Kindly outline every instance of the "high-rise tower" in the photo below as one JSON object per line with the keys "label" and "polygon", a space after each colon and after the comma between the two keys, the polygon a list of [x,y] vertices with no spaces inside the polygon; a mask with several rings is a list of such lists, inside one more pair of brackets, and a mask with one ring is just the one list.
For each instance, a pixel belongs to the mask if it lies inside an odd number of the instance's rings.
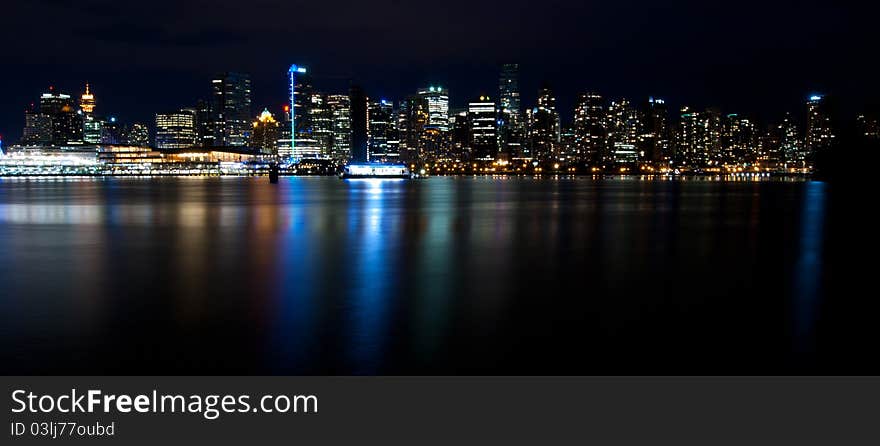
{"label": "high-rise tower", "polygon": [[238,73],[226,72],[214,77],[212,81],[214,107],[213,107],[215,139],[214,144],[218,146],[246,146],[250,134],[251,120],[251,81],[249,75]]}

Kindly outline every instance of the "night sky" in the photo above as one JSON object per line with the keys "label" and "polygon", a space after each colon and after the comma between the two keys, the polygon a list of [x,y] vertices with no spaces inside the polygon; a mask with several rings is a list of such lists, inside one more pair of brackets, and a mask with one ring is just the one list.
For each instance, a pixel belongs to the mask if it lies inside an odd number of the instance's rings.
{"label": "night sky", "polygon": [[879,5],[841,6],[840,2],[749,0],[737,2],[624,0],[620,1],[512,1],[447,0],[435,2],[395,0],[349,1],[194,0],[133,2],[98,0],[9,0],[0,9],[0,78],[5,89],[0,107],[0,132],[7,144],[19,137],[24,124],[23,109],[51,85],[78,96],[87,80],[98,98],[97,114],[151,123],[155,112],[193,105],[200,97],[208,97],[212,73],[229,70],[251,73],[254,83],[254,115],[266,105],[274,111],[286,102],[286,69],[292,62],[310,67],[319,91],[346,92],[351,79],[363,85],[371,96],[397,99],[429,84],[448,86],[453,106],[462,106],[479,93],[497,94],[498,63],[520,62],[523,106],[531,106],[541,83],[546,80],[554,88],[564,120],[569,120],[576,93],[592,89],[610,98],[642,99],[650,95],[666,98],[671,105],[718,106],[724,111],[746,113],[765,120],[776,120],[785,110],[803,114],[802,102],[812,91],[832,94],[840,112],[852,115],[880,99],[880,42],[876,22],[880,12]]}

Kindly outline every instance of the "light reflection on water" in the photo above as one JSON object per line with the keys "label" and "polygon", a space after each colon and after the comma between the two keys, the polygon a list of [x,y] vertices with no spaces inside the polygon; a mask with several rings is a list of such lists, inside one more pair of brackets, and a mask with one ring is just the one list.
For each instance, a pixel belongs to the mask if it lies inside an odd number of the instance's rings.
{"label": "light reflection on water", "polygon": [[[819,283],[824,264],[826,189],[822,183],[600,180],[565,178],[433,178],[419,181],[286,178],[272,186],[263,178],[162,178],[55,181],[0,180],[0,311],[14,316],[1,328],[0,361],[9,372],[88,373],[309,373],[370,374],[451,373],[538,374],[770,373],[798,371],[789,354],[811,355],[816,347],[815,322],[827,283]],[[796,346],[783,326],[792,319]]]}

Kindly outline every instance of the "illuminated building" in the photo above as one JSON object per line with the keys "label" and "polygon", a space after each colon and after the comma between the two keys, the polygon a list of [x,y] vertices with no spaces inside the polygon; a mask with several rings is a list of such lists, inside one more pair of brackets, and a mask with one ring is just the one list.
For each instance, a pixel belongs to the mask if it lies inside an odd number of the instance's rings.
{"label": "illuminated building", "polygon": [[637,149],[640,131],[638,113],[628,100],[623,99],[610,102],[606,115],[605,123],[607,147],[610,151],[610,160],[617,164],[635,164],[641,157]]}
{"label": "illuminated building", "polygon": [[212,79],[213,95],[213,129],[215,133],[214,146],[246,146],[251,126],[251,81],[248,75],[237,73],[227,72],[216,76]]}
{"label": "illuminated building", "polygon": [[215,130],[216,120],[214,117],[214,109],[211,101],[199,100],[196,104],[196,124],[197,140],[196,145],[199,147],[208,148],[216,146],[217,131]]}
{"label": "illuminated building", "polygon": [[351,156],[351,115],[350,100],[348,95],[340,94],[332,94],[327,96],[327,105],[331,111],[332,123],[331,159],[343,162],[347,161]]}
{"label": "illuminated building", "polygon": [[104,124],[102,120],[90,114],[85,114],[83,117],[83,141],[87,144],[95,144],[100,143],[101,139],[103,124]]}
{"label": "illuminated building", "polygon": [[147,125],[142,123],[133,123],[124,131],[124,144],[131,146],[142,147],[147,147],[150,145],[149,130]]}
{"label": "illuminated building", "polygon": [[495,103],[489,96],[483,95],[476,100],[470,102],[468,106],[468,114],[470,126],[469,129],[471,140],[470,146],[475,160],[495,160],[498,155],[498,149],[496,107]]}
{"label": "illuminated building", "polygon": [[581,160],[596,164],[601,163],[604,157],[606,132],[603,99],[599,94],[587,92],[579,95],[574,116],[574,137],[578,155]]}
{"label": "illuminated building", "polygon": [[279,131],[280,124],[268,110],[269,109],[265,109],[252,124],[253,127],[250,136],[249,146],[257,150],[260,154],[267,155],[273,155],[277,154],[277,142],[279,138]]}
{"label": "illuminated building", "polygon": [[160,150],[180,150],[193,148],[196,144],[197,136],[195,126],[195,112],[191,109],[183,109],[175,112],[156,114],[156,148]]}
{"label": "illuminated building", "polygon": [[531,157],[543,161],[557,158],[560,154],[561,131],[560,118],[556,108],[556,100],[549,86],[544,86],[539,92],[536,106],[529,115],[528,128],[528,133]]}
{"label": "illuminated building", "polygon": [[638,145],[644,161],[658,165],[668,166],[672,158],[672,148],[667,106],[663,99],[650,97],[641,115],[642,122]]}
{"label": "illuminated building", "polygon": [[858,115],[857,120],[860,134],[869,139],[876,139],[880,138],[880,116],[872,113]]}
{"label": "illuminated building", "polygon": [[111,117],[101,123],[101,133],[100,142],[101,144],[122,145],[124,142],[123,130],[115,117]]}
{"label": "illuminated building", "polygon": [[499,141],[499,147],[501,151],[513,157],[520,157],[524,156],[523,149],[524,126],[521,111],[521,105],[518,81],[518,74],[519,68],[518,64],[503,64],[501,70],[499,81],[498,137]]}
{"label": "illuminated building", "polygon": [[828,149],[831,145],[834,138],[831,126],[831,120],[826,97],[819,95],[811,95],[807,102],[807,122],[805,143],[806,155],[808,162],[811,162],[816,153]]}
{"label": "illuminated building", "polygon": [[757,148],[755,165],[760,167],[763,170],[775,170],[782,166],[783,160],[782,149],[781,145],[782,141],[780,130],[780,126],[768,126],[758,139],[758,148]]}
{"label": "illuminated building", "polygon": [[807,167],[807,153],[805,149],[803,140],[800,137],[800,132],[793,118],[787,113],[785,118],[778,128],[783,159],[784,169],[803,169]]}
{"label": "illuminated building", "polygon": [[349,93],[351,132],[351,162],[363,162],[369,161],[368,138],[368,99],[362,88],[352,84]]}
{"label": "illuminated building", "polygon": [[399,160],[399,143],[396,126],[396,121],[392,102],[383,99],[376,101],[369,101],[368,116],[368,157],[369,161],[395,162]]}
{"label": "illuminated building", "polygon": [[[78,106],[70,95],[55,92],[54,87],[50,87],[50,91],[41,95],[40,100],[39,111],[30,110],[26,115],[25,139],[29,144],[63,146],[83,144],[83,117],[77,110]],[[50,129],[47,135],[46,129]]]}
{"label": "illuminated building", "polygon": [[[308,135],[308,131],[310,127],[308,110],[311,102],[312,87],[307,68],[292,64],[288,70],[289,83],[290,117],[290,150],[279,150],[279,155],[292,157],[297,160],[314,151],[314,143]],[[304,145],[303,149],[298,149],[297,144]]]}
{"label": "illuminated building", "polygon": [[96,105],[96,100],[94,95],[90,91],[90,86],[87,82],[85,86],[85,91],[81,97],[80,102],[80,107],[85,114],[89,114],[93,113]]}
{"label": "illuminated building", "polygon": [[[327,95],[320,93],[312,93],[310,97],[310,103],[308,109],[309,118],[308,121],[310,126],[308,130],[310,139],[314,140],[315,150],[309,151],[301,150],[302,157],[316,157],[327,158],[331,157],[333,135],[333,112],[327,103]],[[304,146],[300,143],[300,150]]]}
{"label": "illuminated building", "polygon": [[25,112],[25,127],[23,131],[22,144],[27,145],[42,146],[51,145],[52,141],[52,117],[48,114],[40,113],[39,110],[35,110],[32,104],[30,109]]}
{"label": "illuminated building", "polygon": [[721,120],[719,111],[709,109],[704,112],[696,112],[685,106],[681,108],[681,112],[677,142],[676,158],[678,163],[686,167],[698,169],[720,164],[721,150]]}
{"label": "illuminated building", "polygon": [[754,164],[757,160],[757,155],[758,137],[755,125],[750,119],[734,114],[729,114],[724,117],[722,141],[722,152],[721,159],[723,164],[728,165],[738,165],[742,166]]}
{"label": "illuminated building", "polygon": [[428,119],[427,126],[435,127],[444,132],[449,131],[449,95],[447,90],[438,86],[432,86],[427,88],[419,89],[417,93],[425,99],[428,109]]}
{"label": "illuminated building", "polygon": [[470,159],[470,133],[468,115],[467,110],[458,110],[451,113],[450,120],[450,150],[457,161],[458,160]]}
{"label": "illuminated building", "polygon": [[425,98],[419,95],[410,95],[401,103],[398,116],[399,148],[399,155],[402,161],[409,163],[413,163],[422,161],[426,154],[425,146],[426,136],[425,130],[429,120],[428,104]]}

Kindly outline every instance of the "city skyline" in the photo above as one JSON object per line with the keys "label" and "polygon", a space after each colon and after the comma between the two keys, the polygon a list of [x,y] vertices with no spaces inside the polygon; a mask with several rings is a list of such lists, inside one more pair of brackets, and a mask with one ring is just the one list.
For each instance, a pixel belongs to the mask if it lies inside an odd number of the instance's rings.
{"label": "city skyline", "polygon": [[[812,171],[816,154],[832,147],[843,121],[852,121],[844,125],[861,127],[865,136],[876,138],[877,114],[861,115],[855,119],[841,118],[829,104],[828,96],[809,93],[805,110],[762,123],[753,112],[733,113],[715,107],[670,109],[667,99],[653,96],[639,100],[603,96],[599,91],[579,93],[569,123],[561,119],[564,112],[557,104],[557,95],[549,82],[540,87],[535,104],[521,104],[520,65],[508,63],[498,66],[497,89],[470,99],[466,108],[455,107],[450,89],[435,83],[417,88],[404,98],[395,100],[367,91],[352,82],[347,95],[323,91],[315,86],[312,69],[294,63],[288,70],[288,103],[278,107],[255,105],[250,74],[225,71],[210,77],[210,96],[195,100],[195,105],[156,113],[154,125],[122,122],[99,107],[102,101],[87,81],[80,97],[50,88],[25,110],[23,136],[12,151],[23,155],[28,147],[127,146],[153,148],[161,152],[127,156],[116,161],[152,159],[177,152],[202,151],[201,161],[239,156],[255,157],[275,156],[296,161],[308,158],[321,158],[337,162],[403,162],[414,167],[430,163],[462,172],[462,163],[494,163],[489,171],[509,171],[508,163],[575,171],[577,166],[624,172],[708,169],[723,172]],[[217,151],[227,153],[218,158]]]}
{"label": "city skyline", "polygon": [[[453,107],[461,107],[495,82],[498,64],[513,60],[522,66],[522,104],[533,103],[542,81],[552,82],[564,122],[569,120],[578,94],[586,90],[634,100],[651,95],[666,98],[671,106],[716,107],[738,113],[766,113],[768,118],[795,111],[791,107],[809,92],[834,93],[842,110],[855,116],[863,105],[877,104],[880,94],[873,85],[879,65],[869,55],[876,52],[876,39],[870,31],[870,18],[877,16],[876,5],[846,7],[818,2],[802,2],[795,8],[773,3],[745,2],[723,12],[691,2],[667,2],[662,9],[648,3],[594,5],[559,2],[542,5],[519,0],[499,5],[482,4],[400,5],[393,2],[370,5],[306,5],[259,3],[249,6],[248,14],[263,19],[243,22],[221,12],[238,6],[226,0],[204,9],[186,5],[166,9],[185,19],[168,21],[157,8],[95,0],[72,4],[43,0],[8,5],[0,32],[5,69],[0,71],[0,79],[8,88],[0,114],[0,132],[10,140],[18,139],[20,107],[34,100],[31,93],[54,83],[65,92],[80,88],[84,80],[98,86],[106,99],[101,103],[125,121],[149,121],[153,112],[181,107],[179,98],[201,87],[203,78],[228,70],[252,74],[255,104],[277,107],[285,91],[278,78],[292,61],[316,68],[316,85],[324,91],[345,92],[353,79],[368,92],[380,92],[387,97],[402,98],[419,85],[440,84],[453,91]],[[290,17],[308,15],[308,22],[289,27]],[[34,25],[53,32],[34,32]]]}

